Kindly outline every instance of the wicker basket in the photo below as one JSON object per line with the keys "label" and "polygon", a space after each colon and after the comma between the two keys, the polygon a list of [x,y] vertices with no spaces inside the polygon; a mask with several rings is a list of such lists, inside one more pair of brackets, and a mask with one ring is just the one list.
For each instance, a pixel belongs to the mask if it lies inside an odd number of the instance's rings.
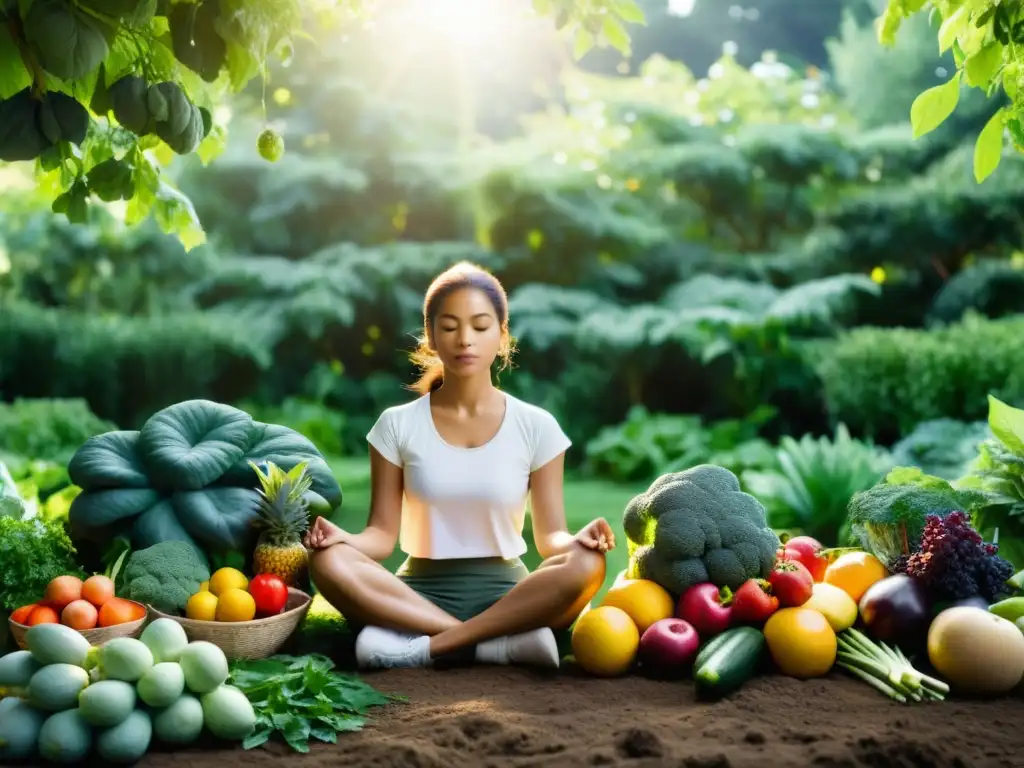
{"label": "wicker basket", "polygon": [[182,625],[190,641],[207,641],[221,648],[229,659],[245,658],[250,659],[266,658],[277,652],[298,628],[310,608],[311,596],[295,588],[289,588],[289,595],[283,612],[275,616],[242,622],[225,622],[196,620],[163,613],[150,606],[150,614],[155,618],[169,618]]}
{"label": "wicker basket", "polygon": [[[139,619],[106,627],[99,627],[87,630],[78,630],[92,645],[97,646],[111,639],[121,637],[137,637],[145,626],[148,616],[149,611]],[[30,626],[18,623],[9,618],[8,622],[12,636],[19,647],[23,650],[27,649],[24,637]],[[142,604],[135,601],[127,601],[132,603],[146,612],[146,607]]]}

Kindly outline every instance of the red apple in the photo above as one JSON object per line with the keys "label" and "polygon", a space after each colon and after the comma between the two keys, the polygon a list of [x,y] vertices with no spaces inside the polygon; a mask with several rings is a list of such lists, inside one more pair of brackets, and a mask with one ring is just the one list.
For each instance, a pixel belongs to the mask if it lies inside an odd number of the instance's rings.
{"label": "red apple", "polygon": [[700,637],[692,625],[685,620],[670,617],[659,620],[646,629],[641,637],[638,655],[642,667],[659,676],[677,676],[689,672],[700,647]]}
{"label": "red apple", "polygon": [[709,582],[695,585],[683,594],[677,606],[676,617],[684,620],[691,624],[702,639],[706,640],[728,629],[730,625],[732,609],[731,603],[732,593],[727,587],[721,589],[715,584]]}
{"label": "red apple", "polygon": [[777,557],[778,561],[792,561],[801,563],[810,573],[814,582],[819,582],[823,580],[825,572],[829,564],[827,558],[820,554],[825,548],[821,543],[809,536],[799,536],[788,540],[778,549]]}

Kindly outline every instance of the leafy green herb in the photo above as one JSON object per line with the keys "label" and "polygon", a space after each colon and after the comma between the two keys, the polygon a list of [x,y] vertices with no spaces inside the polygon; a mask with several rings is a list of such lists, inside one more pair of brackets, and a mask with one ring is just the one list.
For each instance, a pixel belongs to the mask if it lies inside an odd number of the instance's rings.
{"label": "leafy green herb", "polygon": [[234,661],[232,665],[230,682],[244,693],[253,705],[257,716],[256,729],[243,741],[243,748],[250,749],[263,745],[277,732],[293,750],[304,753],[309,751],[310,738],[329,743],[336,743],[338,733],[357,731],[364,727],[369,709],[405,698],[381,693],[357,678],[335,671],[333,661],[323,655],[312,654],[307,656],[277,655],[266,659]]}
{"label": "leafy green herb", "polygon": [[43,520],[38,517],[18,520],[11,517],[0,517],[0,610],[14,611],[17,607],[40,600],[47,585],[54,577],[67,574],[84,578],[84,574],[75,561],[75,550],[62,524]]}

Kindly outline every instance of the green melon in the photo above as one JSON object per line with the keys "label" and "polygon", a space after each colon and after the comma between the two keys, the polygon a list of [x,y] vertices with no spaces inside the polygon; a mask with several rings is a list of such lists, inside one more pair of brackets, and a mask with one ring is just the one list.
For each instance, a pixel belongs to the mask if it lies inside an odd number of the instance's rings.
{"label": "green melon", "polygon": [[44,759],[60,763],[80,763],[88,754],[92,748],[93,731],[76,708],[62,711],[52,715],[44,722],[40,730],[38,743],[39,753]]}
{"label": "green melon", "polygon": [[0,763],[5,763],[32,758],[36,755],[38,737],[46,716],[43,712],[34,708],[25,700],[16,698],[0,699]]}
{"label": "green melon", "polygon": [[69,664],[57,663],[43,667],[32,676],[28,688],[28,698],[31,704],[39,709],[56,712],[76,707],[80,693],[89,685],[89,675],[83,668]]}
{"label": "green melon", "polygon": [[135,708],[137,700],[135,687],[129,683],[117,680],[101,680],[84,689],[79,696],[79,709],[83,718],[91,725],[99,727],[110,727],[118,725],[126,719]]}
{"label": "green melon", "polygon": [[21,688],[27,687],[32,675],[39,670],[42,666],[29,650],[20,650],[0,656],[0,687]]}
{"label": "green melon", "polygon": [[184,691],[185,679],[181,666],[177,663],[171,662],[163,662],[155,665],[143,675],[136,685],[139,697],[147,705],[160,708],[168,706],[180,697]]}
{"label": "green melon", "polygon": [[106,642],[99,648],[98,659],[98,666],[104,678],[124,681],[133,683],[139,680],[154,664],[153,654],[147,645],[135,638],[123,637],[117,637]]}
{"label": "green melon", "polygon": [[201,735],[204,725],[204,718],[203,709],[199,699],[189,693],[185,693],[169,706],[155,713],[153,717],[153,725],[156,736],[159,740],[168,744],[187,745],[195,742]]}
{"label": "green melon", "polygon": [[115,763],[129,764],[137,762],[148,750],[152,737],[152,723],[149,715],[145,710],[137,709],[132,712],[123,722],[116,726],[100,731],[96,738],[97,753],[102,759]]}
{"label": "green melon", "polygon": [[218,646],[206,641],[196,641],[190,643],[181,653],[179,660],[188,689],[194,693],[203,694],[212,691],[225,682],[229,675],[228,663],[225,654]]}
{"label": "green melon", "polygon": [[84,666],[92,645],[79,632],[65,625],[48,623],[31,626],[25,633],[25,641],[27,648],[41,665],[61,663]]}
{"label": "green melon", "polygon": [[178,622],[167,618],[158,618],[148,625],[139,637],[140,641],[150,647],[155,663],[170,662],[177,662],[182,652],[189,642],[184,629]]}
{"label": "green melon", "polygon": [[241,741],[254,730],[256,721],[254,709],[248,699],[238,688],[228,685],[222,685],[200,697],[206,726],[214,736],[226,740]]}

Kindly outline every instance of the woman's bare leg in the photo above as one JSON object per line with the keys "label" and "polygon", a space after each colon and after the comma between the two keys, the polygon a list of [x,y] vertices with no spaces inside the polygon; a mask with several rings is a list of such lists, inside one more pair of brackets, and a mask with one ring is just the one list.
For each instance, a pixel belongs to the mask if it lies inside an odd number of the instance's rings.
{"label": "woman's bare leg", "polygon": [[606,573],[605,554],[578,546],[568,552],[548,559],[488,609],[464,622],[453,624],[430,637],[430,654],[434,658],[492,638],[517,634],[540,628],[567,624],[571,619],[569,612],[578,605],[580,611],[601,587]]}
{"label": "woman's bare leg", "polygon": [[311,579],[325,599],[345,616],[367,625],[378,626],[419,635],[434,635],[459,626],[461,622],[419,594],[383,566],[347,544],[336,544],[326,549],[313,552],[310,561]]}

